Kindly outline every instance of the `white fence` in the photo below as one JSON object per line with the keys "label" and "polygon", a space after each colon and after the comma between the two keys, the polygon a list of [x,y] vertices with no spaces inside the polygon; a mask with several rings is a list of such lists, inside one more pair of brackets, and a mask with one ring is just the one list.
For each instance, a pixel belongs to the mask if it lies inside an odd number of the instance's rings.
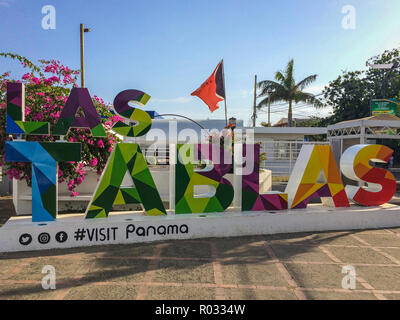
{"label": "white fence", "polygon": [[274,140],[276,141],[261,142],[261,152],[266,152],[266,160],[262,161],[260,165],[262,168],[271,170],[273,176],[290,176],[293,168],[301,149],[304,144],[308,144],[329,145],[329,142],[308,142],[300,140],[294,141]]}
{"label": "white fence", "polygon": [[[265,152],[267,159],[260,163],[261,168],[271,170],[273,176],[290,176],[295,163],[302,147],[305,144],[329,145],[329,142],[308,142],[300,140],[295,141],[293,140],[277,140],[273,141],[265,141],[261,143],[261,152]],[[164,147],[152,148],[148,148],[142,145],[141,148],[149,164],[156,165],[165,165],[169,164],[169,149]]]}
{"label": "white fence", "polygon": [[168,165],[169,163],[169,148],[165,147],[148,147],[141,145],[141,149],[147,161],[150,165]]}

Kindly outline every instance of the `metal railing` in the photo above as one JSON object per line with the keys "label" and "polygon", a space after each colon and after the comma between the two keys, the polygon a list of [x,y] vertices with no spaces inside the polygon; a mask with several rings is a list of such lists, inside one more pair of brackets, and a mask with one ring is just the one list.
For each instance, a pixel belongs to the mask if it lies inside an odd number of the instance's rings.
{"label": "metal railing", "polygon": [[265,169],[271,170],[273,176],[290,176],[301,149],[303,145],[307,144],[316,145],[314,144],[323,145],[329,145],[329,142],[308,142],[300,140],[298,141],[285,141],[270,141],[261,143],[261,152],[265,152],[267,159],[261,162],[260,166]]}
{"label": "metal railing", "polygon": [[158,148],[151,147],[141,146],[141,149],[149,165],[168,165],[169,163],[169,148],[157,147]]}
{"label": "metal railing", "polygon": [[[262,168],[271,170],[273,176],[290,176],[301,149],[304,144],[308,144],[329,145],[329,142],[308,142],[300,140],[298,141],[280,141],[261,142],[261,152],[266,154],[267,159],[260,162],[261,169]],[[153,148],[155,147],[147,147],[143,145],[141,149],[146,158],[147,162],[151,165],[169,165],[169,148],[161,147]]]}

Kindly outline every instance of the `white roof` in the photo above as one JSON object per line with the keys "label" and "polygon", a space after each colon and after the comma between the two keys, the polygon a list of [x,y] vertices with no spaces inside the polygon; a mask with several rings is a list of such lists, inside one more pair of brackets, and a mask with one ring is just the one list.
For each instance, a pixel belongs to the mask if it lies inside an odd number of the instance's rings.
{"label": "white roof", "polygon": [[269,134],[280,135],[278,134],[286,135],[290,134],[301,135],[312,135],[327,134],[327,128],[325,127],[254,127],[256,128],[250,127],[244,127],[243,130],[249,130],[254,129],[254,133],[257,134]]}

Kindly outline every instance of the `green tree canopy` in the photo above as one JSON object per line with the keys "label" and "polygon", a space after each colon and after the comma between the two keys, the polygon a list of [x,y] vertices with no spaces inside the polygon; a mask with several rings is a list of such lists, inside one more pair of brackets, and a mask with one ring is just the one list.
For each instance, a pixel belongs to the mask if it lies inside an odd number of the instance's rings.
{"label": "green tree canopy", "polygon": [[[400,89],[400,76],[399,69],[395,69],[391,71],[370,68],[374,64],[390,64],[388,63],[400,64],[400,52],[399,49],[387,50],[381,54],[370,58],[366,63],[367,69],[363,71],[343,71],[341,75],[336,79],[330,82],[323,92],[327,105],[333,108],[333,115],[320,121],[322,125],[326,125],[336,123],[342,121],[366,117],[370,115],[370,103],[372,99],[388,98],[394,98],[398,97]],[[386,87],[385,97],[382,96],[382,83]]]}

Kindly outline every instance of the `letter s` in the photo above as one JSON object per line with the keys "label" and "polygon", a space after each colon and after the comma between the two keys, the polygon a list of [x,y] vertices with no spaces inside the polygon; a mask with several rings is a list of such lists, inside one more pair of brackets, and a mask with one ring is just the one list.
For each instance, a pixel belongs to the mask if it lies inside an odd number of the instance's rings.
{"label": "letter s", "polygon": [[340,161],[341,171],[347,178],[361,182],[367,182],[369,186],[365,187],[347,185],[345,188],[348,198],[361,205],[368,206],[377,206],[388,202],[393,196],[396,190],[396,180],[391,172],[382,168],[372,167],[368,161],[387,163],[392,155],[393,150],[383,145],[354,145],[347,149],[343,154]]}
{"label": "letter s", "polygon": [[133,102],[141,106],[143,106],[147,103],[150,98],[150,96],[143,92],[138,90],[130,90],[125,90],[121,92],[115,97],[114,102],[114,108],[117,113],[126,119],[135,123],[135,125],[131,126],[119,121],[113,126],[112,130],[122,135],[130,137],[136,137],[144,135],[150,130],[152,122],[150,115],[145,111],[138,108],[132,107],[127,103]]}

